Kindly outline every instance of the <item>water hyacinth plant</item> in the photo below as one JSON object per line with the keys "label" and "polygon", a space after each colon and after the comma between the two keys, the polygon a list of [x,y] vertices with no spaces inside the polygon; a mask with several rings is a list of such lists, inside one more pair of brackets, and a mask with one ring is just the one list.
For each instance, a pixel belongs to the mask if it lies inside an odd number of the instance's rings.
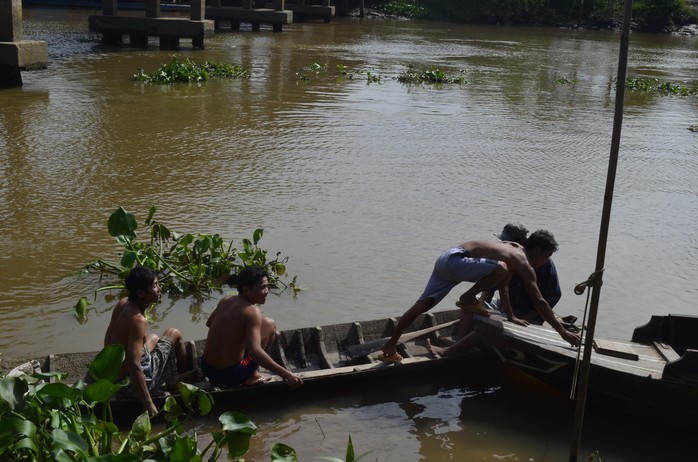
{"label": "water hyacinth plant", "polygon": [[[95,293],[106,290],[120,290],[124,288],[124,279],[135,265],[149,266],[158,276],[162,290],[170,293],[184,295],[194,294],[207,296],[213,290],[219,290],[230,276],[249,266],[259,266],[264,268],[269,276],[270,287],[280,293],[289,288],[295,293],[301,290],[296,281],[296,275],[287,284],[284,280],[288,257],[282,257],[278,251],[273,259],[269,257],[267,250],[258,246],[263,234],[263,229],[255,229],[252,239],[242,238],[240,248],[233,247],[234,241],[227,242],[218,234],[178,234],[154,219],[156,207],[151,206],[145,221],[145,240],[138,240],[138,225],[135,215],[120,207],[110,215],[107,226],[108,231],[123,247],[123,252],[117,262],[102,260],[97,260],[82,267],[82,273],[98,272],[102,275],[113,276],[116,280],[111,284],[98,288]],[[75,315],[81,322],[85,322],[88,304],[87,297],[82,297],[74,307]]]}
{"label": "water hyacinth plant", "polygon": [[250,74],[248,70],[236,65],[208,61],[203,64],[197,64],[188,58],[182,62],[174,55],[170,63],[162,64],[158,71],[151,74],[146,73],[142,68],[138,69],[134,77],[135,81],[151,84],[156,84],[167,85],[179,82],[202,82],[206,81],[211,77],[242,78],[249,78]]}
{"label": "water hyacinth plant", "polygon": [[[210,442],[200,449],[197,432],[188,428],[195,428],[195,417],[211,415],[215,404],[211,394],[193,385],[178,383],[179,398],[168,396],[162,408],[153,418],[162,417],[165,421],[165,429],[154,432],[149,414],[145,411],[135,419],[128,430],[124,431],[115,424],[111,408],[112,398],[120,389],[128,384],[128,378],[117,382],[125,353],[122,345],[108,345],[90,363],[88,372],[92,381],[89,385],[80,380],[72,385],[64,384],[65,373],[38,373],[16,377],[0,377],[0,460],[23,462],[138,462],[146,460],[151,462],[182,461],[190,462],[217,461],[224,453],[227,460],[242,462],[250,446],[251,437],[256,434],[256,426],[246,415],[235,411],[226,411],[219,416],[220,430],[212,432]],[[283,443],[274,443],[271,452],[271,462],[295,462],[299,460],[295,449]],[[338,462],[356,462],[350,436],[345,459],[327,457],[323,459]]]}
{"label": "water hyacinth plant", "polygon": [[627,77],[625,86],[628,90],[639,92],[655,93],[680,96],[689,96],[698,94],[698,88],[690,88],[668,82],[662,82],[655,78],[645,78]]}
{"label": "water hyacinth plant", "polygon": [[255,434],[256,427],[245,415],[235,412],[225,412],[218,418],[222,429],[215,433],[213,441],[202,450],[197,448],[197,434],[185,431],[185,425],[196,415],[205,416],[212,411],[214,402],[210,394],[192,385],[179,383],[180,399],[169,396],[160,412],[166,421],[166,429],[154,433],[147,411],[140,415],[125,435],[114,422],[111,410],[111,399],[117,391],[128,384],[128,379],[116,383],[125,354],[122,345],[111,345],[104,348],[89,366],[89,373],[94,381],[88,385],[81,381],[71,385],[62,382],[66,375],[59,373],[35,373],[30,376],[0,377],[0,459],[18,461],[58,461],[63,462],[86,461],[168,461],[175,460],[202,461],[208,452],[213,453],[206,460],[216,461],[226,448],[228,457],[235,459],[248,452],[250,437]]}
{"label": "water hyacinth plant", "polygon": [[434,66],[420,71],[415,69],[413,65],[409,65],[407,70],[398,76],[397,80],[402,83],[409,84],[463,84],[467,82],[463,75],[453,77],[449,75],[444,71]]}

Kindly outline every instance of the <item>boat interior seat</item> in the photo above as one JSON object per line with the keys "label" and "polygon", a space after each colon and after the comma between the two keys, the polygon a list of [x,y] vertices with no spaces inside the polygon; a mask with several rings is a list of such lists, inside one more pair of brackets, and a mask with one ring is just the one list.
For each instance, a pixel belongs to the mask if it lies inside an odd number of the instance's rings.
{"label": "boat interior seat", "polygon": [[662,373],[663,378],[678,380],[678,381],[694,383],[698,384],[698,350],[691,349],[687,349],[679,359],[666,364]]}
{"label": "boat interior seat", "polygon": [[664,316],[652,316],[648,323],[635,329],[632,338],[633,342],[651,345],[655,342],[659,342],[663,344],[670,345],[680,356],[688,349],[698,350],[698,336],[694,333],[698,332],[698,316],[684,315],[670,315]]}

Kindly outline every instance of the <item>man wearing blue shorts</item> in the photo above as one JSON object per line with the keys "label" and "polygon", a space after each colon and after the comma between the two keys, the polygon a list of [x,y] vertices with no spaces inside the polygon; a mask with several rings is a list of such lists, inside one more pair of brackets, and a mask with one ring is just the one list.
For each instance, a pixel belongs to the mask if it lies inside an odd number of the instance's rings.
{"label": "man wearing blue shorts", "polygon": [[[437,260],[425,290],[415,304],[401,317],[391,338],[383,345],[381,359],[389,361],[399,361],[403,358],[396,351],[398,339],[419,315],[431,309],[445,297],[455,286],[464,281],[474,283],[472,287],[461,295],[456,305],[465,311],[486,316],[490,314],[476,296],[491,287],[497,287],[500,293],[501,304],[509,320],[520,325],[528,324],[513,315],[508,293],[508,283],[514,273],[520,277],[536,309],[541,315],[559,334],[564,339],[573,345],[578,345],[580,341],[578,336],[567,331],[557,319],[537,287],[535,268],[545,263],[557,249],[557,243],[550,232],[541,230],[527,240],[525,246],[512,242],[499,242],[483,240],[468,241],[444,251]],[[465,342],[457,347],[457,351],[464,347]]]}

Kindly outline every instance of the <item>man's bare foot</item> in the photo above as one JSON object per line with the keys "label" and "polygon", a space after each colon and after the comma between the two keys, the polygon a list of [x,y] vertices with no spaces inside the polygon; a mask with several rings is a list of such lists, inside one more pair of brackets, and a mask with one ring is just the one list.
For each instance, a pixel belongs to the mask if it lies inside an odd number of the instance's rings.
{"label": "man's bare foot", "polygon": [[391,348],[387,348],[388,343],[387,343],[382,346],[380,351],[386,356],[389,357],[393,356],[397,353],[397,349],[396,346],[395,346]]}
{"label": "man's bare foot", "polygon": [[243,382],[243,386],[257,385],[265,383],[271,380],[272,377],[270,375],[257,372],[256,371],[253,375]]}
{"label": "man's bare foot", "polygon": [[490,316],[490,312],[486,309],[482,302],[478,301],[472,304],[464,304],[458,301],[455,303],[457,307],[466,311],[485,316]]}
{"label": "man's bare foot", "polygon": [[436,337],[436,340],[434,344],[440,347],[447,347],[451,346],[457,342],[449,338],[441,337]]}
{"label": "man's bare foot", "polygon": [[427,339],[426,343],[426,347],[429,353],[435,357],[437,358],[441,358],[446,356],[447,354],[447,348],[443,348],[438,346],[433,345],[429,339]]}

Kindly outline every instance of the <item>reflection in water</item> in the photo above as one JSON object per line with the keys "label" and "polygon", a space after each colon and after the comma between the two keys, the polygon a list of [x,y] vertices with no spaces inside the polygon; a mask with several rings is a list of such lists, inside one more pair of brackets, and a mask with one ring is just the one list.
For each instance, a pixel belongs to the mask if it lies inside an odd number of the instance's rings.
{"label": "reflection in water", "polygon": [[[250,460],[269,460],[273,443],[281,442],[295,448],[301,461],[324,456],[343,457],[348,437],[351,436],[356,456],[367,453],[365,460],[389,461],[446,460],[469,461],[491,461],[512,460],[542,462],[568,461],[574,406],[563,394],[509,367],[498,364],[468,367],[447,377],[415,378],[413,382],[388,381],[371,390],[346,386],[310,396],[297,397],[293,394],[270,401],[231,404],[229,409],[244,412],[258,427],[248,454]],[[592,409],[587,412],[583,446],[579,449],[581,459],[598,450],[604,460],[627,462],[653,462],[657,460],[682,460],[692,452],[689,433],[668,428],[659,428],[598,409]],[[212,420],[200,426],[201,431],[215,430],[218,424]],[[209,441],[205,435],[201,441]]]}

